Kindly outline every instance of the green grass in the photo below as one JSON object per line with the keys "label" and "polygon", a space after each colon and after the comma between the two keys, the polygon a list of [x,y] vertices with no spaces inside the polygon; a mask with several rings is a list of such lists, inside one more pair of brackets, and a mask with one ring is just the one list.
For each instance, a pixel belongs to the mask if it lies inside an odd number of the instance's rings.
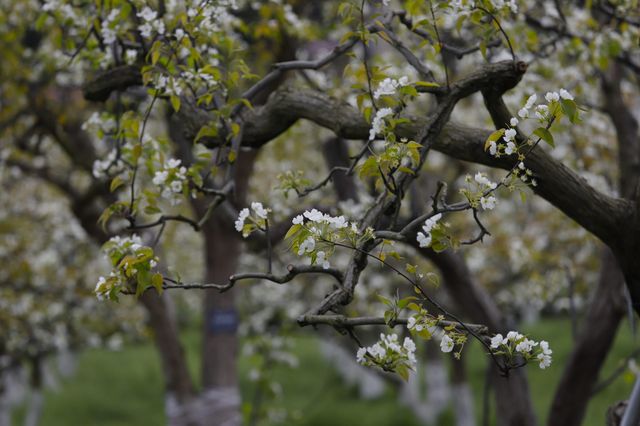
{"label": "green grass", "polygon": [[[160,425],[165,423],[163,403],[163,384],[158,357],[152,344],[125,347],[122,351],[89,350],[81,354],[76,375],[63,382],[59,389],[47,391],[42,421],[43,426],[92,425]],[[296,352],[301,362],[298,369],[277,368],[274,373],[282,385],[285,407],[303,415],[297,420],[286,423],[299,426],[350,425],[418,425],[416,421],[397,401],[391,390],[382,398],[372,401],[358,400],[357,390],[344,386],[337,374],[321,356],[312,334],[297,339]],[[544,371],[532,366],[528,368],[532,395],[540,424],[544,423],[562,367],[571,349],[571,339],[568,321],[555,319],[542,321],[525,330],[535,339],[549,340],[554,351],[554,363],[550,369]],[[604,413],[609,405],[628,396],[633,383],[621,377],[591,401],[584,423],[587,426],[603,424]],[[478,416],[480,412],[486,357],[476,343],[466,353],[469,373],[472,379]],[[603,378],[615,369],[619,361],[633,350],[634,342],[628,327],[624,326],[616,339],[614,349],[606,361]],[[190,367],[195,376],[198,366],[199,344],[198,333],[194,331],[185,334],[184,343],[188,350]],[[253,391],[249,382],[242,380],[241,389],[246,399],[250,399]],[[443,425],[452,424],[452,414],[449,410],[439,422]],[[248,369],[246,360],[240,360],[240,370],[243,377]],[[24,414],[21,409],[15,416],[17,421]]]}

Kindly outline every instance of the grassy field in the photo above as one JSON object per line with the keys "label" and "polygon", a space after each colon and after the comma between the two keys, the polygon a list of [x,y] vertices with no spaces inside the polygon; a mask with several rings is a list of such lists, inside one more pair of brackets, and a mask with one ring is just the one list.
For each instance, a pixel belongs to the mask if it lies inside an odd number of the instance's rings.
{"label": "grassy field", "polygon": [[[43,426],[96,425],[164,425],[162,382],[159,361],[152,345],[128,346],[121,351],[88,350],[80,356],[77,372],[72,378],[64,381],[58,390],[47,391],[42,421]],[[319,353],[315,340],[310,336],[298,338],[296,351],[300,359],[300,367],[295,370],[280,368],[276,372],[283,387],[285,407],[303,414],[301,419],[286,423],[305,426],[344,425],[405,425],[409,426],[419,424],[396,401],[390,389],[386,396],[374,401],[360,401],[355,390],[344,386],[337,375]],[[554,319],[543,321],[526,329],[534,338],[549,340],[554,351],[554,363],[550,370],[542,371],[535,367],[528,368],[534,403],[541,425],[546,417],[555,386],[562,372],[562,366],[572,347],[568,321]],[[602,425],[606,408],[612,403],[628,396],[632,386],[631,381],[622,377],[592,399],[584,425]],[[468,364],[476,399],[477,412],[480,416],[486,356],[476,344],[467,353]],[[615,369],[620,359],[628,355],[634,349],[634,340],[626,325],[617,337],[614,350],[607,360],[604,376]],[[196,333],[187,333],[185,344],[192,355],[188,361],[195,374],[197,368],[198,341]],[[242,390],[245,397],[253,394],[249,382],[243,379]],[[440,425],[450,424],[452,412],[443,414]],[[247,371],[246,361],[240,363],[241,374]],[[15,417],[17,425],[23,413],[18,412]]]}

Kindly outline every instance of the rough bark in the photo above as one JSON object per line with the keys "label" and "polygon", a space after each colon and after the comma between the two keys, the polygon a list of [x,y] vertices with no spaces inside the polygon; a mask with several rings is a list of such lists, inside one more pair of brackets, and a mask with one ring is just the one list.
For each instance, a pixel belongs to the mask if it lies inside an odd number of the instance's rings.
{"label": "rough bark", "polygon": [[[286,130],[299,119],[308,119],[335,132],[338,136],[348,139],[368,140],[370,125],[355,108],[348,104],[317,91],[284,88],[274,93],[266,104],[245,114],[242,145],[246,147],[259,148]],[[547,200],[607,244],[621,236],[620,226],[626,222],[633,207],[630,201],[610,196],[597,191],[576,173],[538,147],[528,155],[527,166],[533,171],[538,182],[535,192]],[[457,159],[509,170],[516,160],[503,157],[497,159],[484,151],[484,142],[492,131],[483,129],[473,128],[449,122],[434,143],[432,148]],[[207,115],[200,110],[188,112],[189,107],[184,107],[185,137],[191,141],[202,124],[207,122]],[[430,123],[431,118],[407,116],[409,122],[397,126],[397,136],[415,139],[419,132]],[[216,141],[208,141],[215,145]]]}
{"label": "rough bark", "polygon": [[[322,148],[326,163],[329,170],[335,167],[350,167],[350,161],[347,142],[340,138],[330,138],[323,143]],[[359,198],[353,177],[341,171],[334,174],[332,179],[338,200],[343,201],[351,199],[357,202]]]}
{"label": "rough bark", "polygon": [[[235,306],[236,288],[223,293],[213,290],[204,291],[204,308],[202,362],[202,376],[203,394],[199,397],[209,401],[205,408],[208,415],[204,416],[205,424],[226,425],[239,425],[241,420],[237,365],[238,349],[238,338],[237,334],[238,316]],[[236,270],[239,257],[241,253],[241,244],[236,231],[219,215],[215,214],[202,228],[205,245],[204,251],[205,259],[205,279],[210,282],[225,282]],[[255,157],[254,152],[241,152],[235,170],[235,191],[232,202],[240,206],[244,200]],[[202,202],[194,202],[195,208],[201,217],[206,207]]]}
{"label": "rough bark", "polygon": [[[583,332],[579,337],[555,394],[548,421],[548,425],[579,424],[583,417],[600,369],[612,344],[617,329],[625,313],[626,306],[623,291],[624,280],[620,268],[609,249],[604,249],[602,256],[601,273],[597,288],[587,312]],[[640,154],[638,134],[638,123],[625,104],[620,85],[622,69],[615,61],[608,72],[602,75],[601,81],[605,110],[609,116],[616,131],[618,146],[619,189],[623,197],[633,198],[640,173]],[[618,259],[622,259],[623,264],[632,258],[629,269],[635,270],[637,260],[632,247],[630,252],[618,249]]]}
{"label": "rough bark", "polygon": [[194,394],[194,387],[185,360],[185,356],[175,321],[168,313],[166,297],[159,296],[156,292],[147,291],[139,299],[149,314],[149,324],[153,331],[153,337],[161,359],[162,370],[165,374],[165,385],[168,396],[175,399],[178,404],[187,402]]}
{"label": "rough bark", "polygon": [[605,248],[602,255],[602,265],[598,285],[588,308],[586,317],[578,339],[567,362],[559,384],[556,390],[547,422],[548,426],[569,426],[581,424],[599,372],[613,343],[617,329],[626,311],[626,306],[624,292],[624,278],[611,251]]}

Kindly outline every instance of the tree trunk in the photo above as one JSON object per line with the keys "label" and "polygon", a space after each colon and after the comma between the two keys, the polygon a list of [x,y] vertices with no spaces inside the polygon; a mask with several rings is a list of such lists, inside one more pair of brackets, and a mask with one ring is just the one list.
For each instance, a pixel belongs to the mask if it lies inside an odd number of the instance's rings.
{"label": "tree trunk", "polygon": [[191,423],[185,421],[184,408],[192,399],[195,394],[194,386],[188,370],[184,350],[180,341],[176,324],[168,308],[168,295],[160,296],[152,290],[144,293],[139,299],[141,304],[145,307],[149,315],[149,324],[153,331],[154,341],[160,357],[165,380],[165,409],[168,423],[172,425],[186,425]]}
{"label": "tree trunk", "polygon": [[547,422],[548,426],[569,426],[581,424],[593,389],[598,377],[599,372],[613,343],[617,329],[625,313],[624,280],[617,263],[610,250],[605,247],[602,254],[602,265],[598,285],[589,306],[585,321],[556,391]]}
{"label": "tree trunk", "polygon": [[[238,316],[235,306],[235,297],[236,289],[223,293],[213,290],[206,291],[204,301],[203,341],[202,354],[202,373],[203,393],[202,398],[211,400],[209,406],[205,407],[210,415],[203,418],[209,422],[202,424],[229,425],[241,425],[240,398],[238,385],[237,368],[238,339],[237,334]],[[240,254],[240,245],[236,235],[230,234],[233,230],[214,219],[214,223],[205,230],[206,262],[206,282],[224,283],[235,272],[238,258]]]}
{"label": "tree trunk", "polygon": [[[203,417],[204,424],[232,426],[241,424],[240,405],[240,397],[237,372],[238,342],[237,330],[238,316],[235,305],[235,295],[238,290],[234,288],[223,293],[213,290],[205,291],[204,308],[202,361],[203,407],[206,413]],[[216,214],[202,229],[205,242],[205,278],[206,282],[226,283],[229,277],[236,272],[238,260],[241,253],[241,244],[239,234],[220,214]],[[256,152],[241,152],[236,165],[235,176],[235,193],[232,202],[237,205],[243,205],[256,154]],[[197,206],[198,210],[202,210],[202,206]]]}

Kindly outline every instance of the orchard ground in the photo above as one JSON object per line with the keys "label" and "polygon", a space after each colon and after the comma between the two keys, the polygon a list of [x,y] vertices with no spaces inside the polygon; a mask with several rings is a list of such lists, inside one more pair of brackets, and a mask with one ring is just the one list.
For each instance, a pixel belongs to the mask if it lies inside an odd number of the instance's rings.
{"label": "orchard ground", "polygon": [[[69,379],[63,380],[58,389],[47,391],[41,425],[46,426],[89,425],[111,426],[122,425],[165,425],[162,378],[158,357],[152,343],[125,346],[121,351],[89,350],[80,355],[76,373]],[[402,425],[411,426],[420,424],[398,403],[390,388],[384,397],[367,401],[358,398],[357,390],[343,385],[338,375],[321,355],[314,332],[296,338],[295,354],[300,358],[300,367],[293,370],[280,367],[276,374],[283,388],[283,404],[292,412],[298,412],[301,416],[295,421],[286,421],[291,425],[319,426],[330,425],[366,425],[371,426]],[[568,318],[552,318],[522,328],[524,332],[546,336],[554,349],[553,364],[549,370],[527,368],[538,421],[543,425],[556,386],[572,345],[571,326]],[[634,380],[627,370],[611,384],[592,398],[583,425],[588,426],[602,425],[608,406],[629,396]],[[476,414],[480,423],[485,371],[485,359],[477,342],[471,342],[466,360],[475,398]],[[620,330],[601,375],[601,379],[608,377],[638,345],[629,325],[625,324]],[[185,334],[184,342],[189,354],[198,355],[199,334],[196,328]],[[247,380],[247,360],[240,360],[243,398],[248,401],[253,394],[252,384]],[[449,410],[438,420],[441,425],[453,425],[453,413]],[[197,371],[199,360],[193,355],[189,360],[193,375]],[[15,414],[15,424],[21,424],[23,410]]]}

